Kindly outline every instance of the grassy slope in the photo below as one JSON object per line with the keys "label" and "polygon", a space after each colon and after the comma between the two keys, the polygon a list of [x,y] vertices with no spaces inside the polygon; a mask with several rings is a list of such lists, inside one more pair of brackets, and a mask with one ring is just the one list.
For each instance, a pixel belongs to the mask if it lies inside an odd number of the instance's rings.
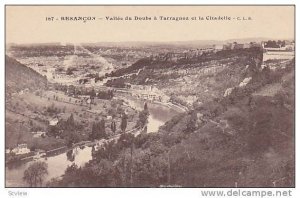
{"label": "grassy slope", "polygon": [[[295,186],[294,179],[294,76],[294,62],[286,64],[286,69],[280,69],[276,71],[248,71],[256,67],[254,63],[244,74],[252,76],[252,81],[245,87],[235,89],[229,97],[214,99],[185,114],[178,115],[164,125],[157,134],[150,134],[140,135],[132,140],[129,136],[123,137],[115,144],[108,144],[105,149],[95,153],[94,158],[86,167],[79,169],[72,167],[66,173],[62,181],[51,184],[55,186],[147,186],[173,185],[203,187],[233,187],[237,185],[241,187],[271,187],[275,186],[290,187]],[[131,166],[131,144],[123,143],[134,141],[134,148],[132,157],[133,161]],[[264,92],[268,87],[275,87],[271,94]]]}
{"label": "grassy slope", "polygon": [[32,69],[25,66],[14,59],[6,55],[5,60],[5,66],[6,88],[6,93],[17,92],[27,88],[31,90],[34,90],[42,88],[45,88],[47,84],[47,79],[36,72]]}

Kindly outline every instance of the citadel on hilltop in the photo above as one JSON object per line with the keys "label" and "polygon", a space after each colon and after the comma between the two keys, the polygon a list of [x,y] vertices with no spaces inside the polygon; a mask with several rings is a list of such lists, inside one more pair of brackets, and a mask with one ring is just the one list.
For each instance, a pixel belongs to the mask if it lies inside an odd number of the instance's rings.
{"label": "citadel on hilltop", "polygon": [[189,49],[184,50],[180,51],[163,53],[152,54],[150,57],[151,60],[156,61],[169,61],[176,62],[181,59],[190,59],[200,57],[203,55],[211,53],[215,53],[220,51],[229,50],[236,50],[243,49],[258,48],[263,49],[264,52],[278,51],[283,52],[294,52],[295,47],[295,42],[293,41],[286,40],[278,41],[274,41],[270,40],[268,41],[262,41],[261,43],[257,42],[241,43],[235,42],[231,42],[223,44],[215,44],[211,46],[203,48]]}

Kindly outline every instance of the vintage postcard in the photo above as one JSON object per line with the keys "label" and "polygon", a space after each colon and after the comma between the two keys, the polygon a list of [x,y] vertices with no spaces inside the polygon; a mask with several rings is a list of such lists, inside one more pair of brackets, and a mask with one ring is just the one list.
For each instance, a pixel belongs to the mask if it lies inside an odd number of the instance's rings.
{"label": "vintage postcard", "polygon": [[5,5],[5,187],[12,187],[194,187],[198,188],[217,187],[295,187],[295,5],[213,5],[61,5]]}

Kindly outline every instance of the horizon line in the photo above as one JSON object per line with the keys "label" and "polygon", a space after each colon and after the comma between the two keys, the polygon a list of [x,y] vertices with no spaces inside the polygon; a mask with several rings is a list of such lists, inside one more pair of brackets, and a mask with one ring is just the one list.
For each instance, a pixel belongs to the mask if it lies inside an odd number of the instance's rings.
{"label": "horizon line", "polygon": [[217,39],[211,39],[195,40],[197,39],[191,40],[184,40],[164,41],[148,41],[142,40],[122,41],[86,41],[82,42],[62,41],[52,41],[46,42],[48,41],[40,42],[23,42],[25,43],[19,42],[6,42],[6,45],[13,44],[23,45],[26,44],[47,44],[60,43],[64,43],[69,44],[67,43],[76,44],[83,44],[87,43],[91,44],[102,43],[169,43],[184,42],[188,42],[203,41],[203,42],[207,41],[211,41],[222,42],[232,40],[245,40],[258,39],[265,40],[263,39],[274,40],[296,40],[293,38],[281,38],[261,37],[246,37],[244,38],[237,38],[221,39],[223,40]]}

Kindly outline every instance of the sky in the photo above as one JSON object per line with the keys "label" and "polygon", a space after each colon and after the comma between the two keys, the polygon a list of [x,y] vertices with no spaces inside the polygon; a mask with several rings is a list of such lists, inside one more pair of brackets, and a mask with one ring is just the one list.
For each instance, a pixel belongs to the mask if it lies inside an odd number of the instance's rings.
{"label": "sky", "polygon": [[[6,43],[33,43],[66,42],[78,43],[85,42],[112,42],[143,41],[158,42],[204,40],[220,40],[250,38],[260,37],[278,39],[294,39],[294,6],[6,6]],[[183,21],[143,20],[145,21],[133,20],[106,20],[106,17],[115,17],[125,18],[127,16],[151,17],[153,19],[154,16],[175,17],[189,17],[190,20]],[[192,16],[197,18],[211,16],[221,17],[225,16],[233,18],[239,17],[246,18],[251,17],[252,20],[191,20]],[[61,21],[60,18],[65,17],[87,16],[96,17],[96,21]],[[46,17],[54,17],[54,21],[46,21]]]}

